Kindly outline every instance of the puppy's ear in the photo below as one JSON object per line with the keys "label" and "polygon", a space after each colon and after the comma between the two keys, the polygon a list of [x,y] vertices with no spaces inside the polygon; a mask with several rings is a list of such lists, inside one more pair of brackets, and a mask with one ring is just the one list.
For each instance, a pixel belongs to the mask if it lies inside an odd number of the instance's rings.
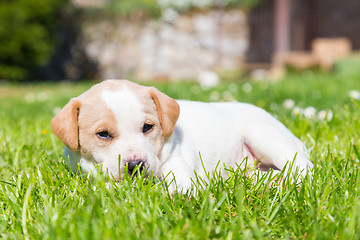
{"label": "puppy's ear", "polygon": [[77,98],[72,98],[56,116],[52,119],[51,124],[52,129],[56,136],[67,146],[73,151],[78,150],[79,141],[78,119],[78,115],[81,103]]}
{"label": "puppy's ear", "polygon": [[169,97],[155,88],[151,87],[150,90],[150,95],[154,102],[156,106],[158,112],[158,116],[160,121],[164,137],[167,138],[171,136],[174,130],[176,122],[179,116],[180,110],[178,103],[173,99]]}

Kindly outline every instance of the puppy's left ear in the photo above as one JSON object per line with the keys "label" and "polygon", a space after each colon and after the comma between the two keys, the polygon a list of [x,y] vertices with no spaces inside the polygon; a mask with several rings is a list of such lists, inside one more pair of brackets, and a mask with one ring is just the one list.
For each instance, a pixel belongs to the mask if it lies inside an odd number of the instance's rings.
{"label": "puppy's left ear", "polygon": [[77,150],[79,145],[78,124],[78,115],[81,104],[80,100],[76,98],[72,98],[56,116],[52,119],[51,124],[52,129],[56,136],[67,146],[73,151]]}
{"label": "puppy's left ear", "polygon": [[161,92],[155,88],[151,87],[150,90],[150,95],[154,102],[156,106],[158,112],[158,116],[160,121],[163,133],[164,138],[169,138],[172,134],[174,130],[176,122],[179,116],[180,111],[180,107],[176,101],[165,94]]}

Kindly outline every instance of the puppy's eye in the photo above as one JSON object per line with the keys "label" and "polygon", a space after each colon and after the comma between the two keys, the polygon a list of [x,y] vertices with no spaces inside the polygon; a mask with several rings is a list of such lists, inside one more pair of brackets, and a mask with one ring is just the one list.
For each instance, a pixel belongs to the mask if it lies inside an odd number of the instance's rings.
{"label": "puppy's eye", "polygon": [[147,133],[147,132],[151,131],[154,125],[150,124],[144,124],[142,131],[143,133]]}
{"label": "puppy's eye", "polygon": [[108,131],[99,131],[101,132],[97,132],[96,134],[99,138],[104,139],[111,139],[112,138]]}

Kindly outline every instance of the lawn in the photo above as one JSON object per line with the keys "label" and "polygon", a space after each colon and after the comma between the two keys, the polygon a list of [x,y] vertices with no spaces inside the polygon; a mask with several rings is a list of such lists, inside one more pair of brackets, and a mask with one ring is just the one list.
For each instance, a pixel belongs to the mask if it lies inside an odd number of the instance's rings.
{"label": "lawn", "polygon": [[155,86],[172,97],[205,101],[229,101],[236,100],[255,104],[266,109],[284,123],[297,136],[304,142],[311,152],[311,159],[315,165],[313,177],[303,179],[303,184],[296,184],[288,177],[281,183],[269,185],[270,177],[247,176],[239,169],[230,171],[228,180],[217,176],[198,186],[200,192],[195,196],[175,195],[171,198],[161,183],[139,177],[118,183],[112,183],[106,188],[103,177],[92,181],[88,177],[73,174],[62,157],[63,145],[50,130],[50,119],[71,98],[89,88],[93,83],[86,82],[75,84],[66,83],[26,85],[20,86],[0,85],[0,236],[4,239],[199,239],[305,239],[360,239],[360,172],[359,168],[360,150],[359,134],[360,120],[359,92],[360,88],[360,72],[357,59],[340,62],[335,73],[308,72],[290,75],[281,82],[252,82],[248,81],[226,82],[215,88],[205,89],[192,82],[169,84],[159,83]]}

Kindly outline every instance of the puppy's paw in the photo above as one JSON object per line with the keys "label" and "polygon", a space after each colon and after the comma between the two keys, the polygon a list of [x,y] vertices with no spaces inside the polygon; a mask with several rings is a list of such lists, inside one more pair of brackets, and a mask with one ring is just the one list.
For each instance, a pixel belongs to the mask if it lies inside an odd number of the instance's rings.
{"label": "puppy's paw", "polygon": [[191,181],[191,179],[187,180],[180,180],[182,181],[177,180],[177,182],[174,178],[174,180],[169,183],[168,183],[167,187],[168,191],[171,196],[175,194],[180,194],[184,195],[187,194],[191,195],[191,194],[193,191],[193,185]]}

